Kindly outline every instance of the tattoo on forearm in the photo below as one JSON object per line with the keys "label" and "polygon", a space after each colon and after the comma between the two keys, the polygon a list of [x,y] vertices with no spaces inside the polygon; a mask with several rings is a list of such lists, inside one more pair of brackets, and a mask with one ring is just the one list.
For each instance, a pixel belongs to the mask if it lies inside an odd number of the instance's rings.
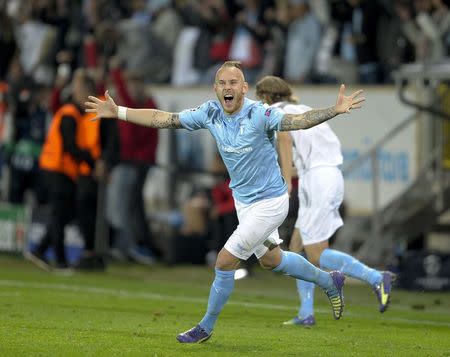
{"label": "tattoo on forearm", "polygon": [[337,115],[337,114],[333,106],[328,108],[324,109],[311,110],[302,114],[285,114],[283,119],[281,123],[281,131],[287,131],[303,129],[307,129],[322,123],[332,118]]}
{"label": "tattoo on forearm", "polygon": [[179,119],[179,115],[176,113],[172,113],[170,119],[170,126],[168,127],[176,129],[177,128],[182,128],[181,123]]}
{"label": "tattoo on forearm", "polygon": [[170,113],[157,110],[153,110],[150,115],[150,119],[151,127],[158,128],[168,128],[173,129],[182,128],[181,122],[180,122],[178,113]]}

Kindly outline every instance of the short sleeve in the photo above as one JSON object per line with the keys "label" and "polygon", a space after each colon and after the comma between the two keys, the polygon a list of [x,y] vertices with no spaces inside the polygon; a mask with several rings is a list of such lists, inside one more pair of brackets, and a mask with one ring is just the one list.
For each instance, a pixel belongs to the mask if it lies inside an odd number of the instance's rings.
{"label": "short sleeve", "polygon": [[257,121],[263,125],[265,131],[278,131],[280,128],[281,122],[285,114],[281,109],[275,107],[271,107],[262,104],[257,106],[254,114],[258,116],[258,120]]}
{"label": "short sleeve", "polygon": [[184,110],[179,113],[179,118],[181,123],[183,127],[191,131],[201,129],[206,127],[207,115],[209,106],[209,102],[207,102],[196,108],[188,109]]}

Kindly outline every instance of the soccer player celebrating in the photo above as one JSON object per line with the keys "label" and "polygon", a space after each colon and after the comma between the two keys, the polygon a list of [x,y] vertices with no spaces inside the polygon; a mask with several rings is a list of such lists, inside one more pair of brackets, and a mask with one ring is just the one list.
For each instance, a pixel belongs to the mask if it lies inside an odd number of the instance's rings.
{"label": "soccer player celebrating", "polygon": [[[292,139],[294,163],[298,172],[299,182],[298,194],[299,198],[299,205],[298,216],[288,250],[300,253],[304,248],[309,261],[323,269],[338,270],[345,274],[369,283],[372,287],[378,299],[380,312],[384,312],[388,307],[392,283],[395,276],[389,272],[382,272],[368,267],[348,254],[329,248],[329,239],[343,223],[338,208],[342,204],[344,191],[344,183],[342,173],[338,167],[343,161],[340,142],[328,124],[324,122],[306,131],[292,131],[288,133],[279,133],[279,135],[286,135]],[[293,95],[291,87],[281,78],[273,76],[265,76],[256,85],[256,94],[260,100],[291,115],[299,115],[310,112],[312,108],[298,103],[297,99]],[[314,284],[303,280],[297,280],[297,289],[300,297],[301,303],[297,316],[283,324],[310,326],[315,324],[313,305],[314,291]]]}
{"label": "soccer player celebrating", "polygon": [[281,174],[274,145],[274,131],[283,131],[305,129],[312,127],[343,113],[348,113],[353,109],[361,107],[364,98],[359,96],[362,91],[358,91],[348,96],[344,95],[345,86],[340,88],[336,104],[326,109],[314,110],[301,114],[286,114],[278,108],[269,108],[260,102],[253,101],[245,97],[248,90],[248,84],[245,79],[239,62],[227,61],[219,68],[215,76],[214,89],[218,100],[208,101],[195,109],[185,110],[179,113],[171,113],[154,109],[134,109],[117,106],[106,91],[106,101],[90,96],[86,111],[95,113],[97,118],[116,118],[145,126],[157,128],[185,128],[189,130],[208,129],[217,142],[217,146],[231,178],[230,187],[233,191],[239,222],[238,226],[218,255],[215,268],[215,278],[211,287],[206,314],[195,327],[177,336],[177,340],[182,343],[195,343],[205,341],[210,337],[219,314],[229,297],[234,287],[234,273],[241,260],[246,260],[254,253],[264,268],[296,278],[316,283],[324,290],[330,301],[335,319],[340,319],[343,309],[343,295],[344,275],[339,271],[326,272],[317,268],[300,255],[295,253],[282,251],[279,246],[280,241],[277,229],[283,222],[287,215],[289,202],[286,185]]}

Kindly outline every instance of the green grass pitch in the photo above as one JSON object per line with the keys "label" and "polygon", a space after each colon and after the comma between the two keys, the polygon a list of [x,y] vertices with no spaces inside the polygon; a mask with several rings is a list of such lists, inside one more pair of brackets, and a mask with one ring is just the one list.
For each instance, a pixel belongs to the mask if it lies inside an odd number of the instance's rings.
{"label": "green grass pitch", "polygon": [[284,327],[280,323],[296,315],[297,299],[294,280],[257,269],[254,278],[237,281],[233,295],[221,315],[212,338],[206,343],[195,345],[181,345],[174,336],[198,323],[204,313],[213,272],[206,267],[182,266],[171,268],[160,266],[149,268],[131,265],[113,265],[104,273],[78,273],[69,277],[47,273],[16,257],[0,256],[0,356],[240,356],[445,356],[450,357],[450,293],[430,293],[395,290],[389,310],[384,314],[378,313],[375,295],[368,286],[349,282],[345,288],[346,306],[342,320],[334,321],[324,293],[316,288],[316,326],[309,329],[294,326]]}

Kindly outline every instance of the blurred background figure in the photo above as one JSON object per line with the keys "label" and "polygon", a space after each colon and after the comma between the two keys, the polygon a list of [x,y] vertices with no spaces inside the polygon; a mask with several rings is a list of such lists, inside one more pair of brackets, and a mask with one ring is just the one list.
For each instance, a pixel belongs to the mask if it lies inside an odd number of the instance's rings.
{"label": "blurred background figure", "polygon": [[[120,57],[124,59],[124,63],[127,69],[135,72],[139,71],[144,81],[154,83],[164,83],[169,82],[171,75],[173,51],[176,39],[181,28],[182,23],[178,14],[174,9],[170,7],[170,1],[164,0],[153,0],[149,1],[139,0],[134,0],[129,3],[129,17],[118,22],[113,29],[117,34],[118,39],[117,46],[117,52]],[[128,55],[133,52],[133,56]]]}
{"label": "blurred background figure", "polygon": [[77,132],[84,114],[83,105],[93,88],[85,78],[75,74],[70,88],[71,97],[54,115],[41,153],[39,162],[45,184],[48,191],[48,201],[50,208],[50,215],[46,234],[37,247],[27,254],[28,258],[42,268],[51,269],[45,254],[50,245],[55,249],[55,267],[60,270],[65,271],[69,268],[66,257],[64,243],[64,230],[68,223],[76,217],[75,199],[76,193],[76,183],[79,176],[79,165],[83,162],[94,167],[94,159],[89,151],[81,149],[77,144]]}
{"label": "blurred background figure", "polygon": [[322,30],[318,19],[312,9],[309,1],[301,0],[290,0],[286,9],[285,24],[287,28],[286,48],[283,77],[292,82],[304,83],[310,81],[313,74],[314,65],[322,34]]}
{"label": "blurred background figure", "polygon": [[264,15],[269,5],[270,1],[258,0],[243,0],[237,3],[239,4],[238,12],[235,16],[235,27],[230,46],[228,59],[233,60],[237,60],[241,62],[246,76],[246,80],[250,83],[254,83],[259,75],[264,63],[264,54],[265,44],[268,39],[269,33],[269,29],[265,21]]}
{"label": "blurred background figure", "polygon": [[[235,1],[211,0],[189,0],[185,1],[176,1],[176,6],[185,26],[180,32],[178,40],[175,45],[174,50],[176,54],[173,71],[172,83],[176,85],[199,84],[208,84],[213,80],[218,64],[228,59],[233,31],[233,19],[236,9]],[[187,80],[182,79],[187,76]]]}
{"label": "blurred background figure", "polygon": [[3,138],[2,149],[6,166],[4,172],[9,172],[9,181],[7,198],[11,203],[20,204],[26,201],[34,205],[45,200],[42,183],[39,174],[39,156],[46,134],[48,114],[48,109],[47,105],[50,92],[48,88],[34,82],[32,78],[24,75],[19,61],[14,60],[8,77],[9,83],[8,90],[5,94],[10,121],[2,120]]}
{"label": "blurred background figure", "polygon": [[0,48],[2,55],[0,58],[0,81],[5,80],[8,73],[9,66],[13,59],[16,52],[17,46],[16,39],[15,41],[14,23],[11,17],[7,13],[5,6],[0,6]]}
{"label": "blurred background figure", "polygon": [[[84,161],[79,163],[79,176],[77,182],[76,198],[77,222],[84,240],[84,250],[80,259],[75,268],[85,270],[102,270],[106,268],[105,256],[96,250],[96,240],[105,240],[104,244],[109,244],[109,236],[100,234],[101,229],[100,225],[105,225],[103,209],[98,209],[105,205],[103,194],[109,174],[119,158],[119,140],[117,122],[110,120],[103,120],[91,121],[93,115],[84,114],[78,124],[76,137],[77,145],[91,155],[92,160]],[[94,79],[89,77],[86,71],[78,69],[74,75],[73,81],[77,91],[83,91],[83,87],[88,88],[88,93],[95,93],[96,87]],[[102,228],[106,231],[106,226]]]}
{"label": "blurred background figure", "polygon": [[228,238],[236,228],[238,224],[238,220],[231,189],[229,187],[230,179],[226,168],[218,152],[217,152],[211,165],[210,172],[216,176],[216,184],[210,189],[211,202],[209,210],[210,229],[210,237],[209,250],[207,254],[206,260],[208,264],[213,265],[216,260],[218,252],[222,249],[225,243]]}
{"label": "blurred background figure", "polygon": [[448,55],[450,27],[450,13],[446,4],[440,0],[413,0],[413,6],[406,2],[401,2],[397,4],[396,9],[398,15],[402,22],[402,30],[410,42],[414,45],[415,51],[415,60],[419,62],[436,62],[441,60]]}
{"label": "blurred background figure", "polygon": [[[112,256],[119,259],[129,258],[143,264],[152,264],[159,252],[154,243],[152,234],[146,216],[143,193],[143,189],[149,169],[155,164],[158,141],[158,129],[142,128],[125,121],[119,121],[120,163],[113,170],[108,189],[107,217],[117,232],[114,237],[113,247],[111,251]],[[122,71],[118,57],[110,59],[110,74],[120,105],[135,107],[156,108],[156,104],[152,97],[146,93],[142,73],[131,70]]]}

